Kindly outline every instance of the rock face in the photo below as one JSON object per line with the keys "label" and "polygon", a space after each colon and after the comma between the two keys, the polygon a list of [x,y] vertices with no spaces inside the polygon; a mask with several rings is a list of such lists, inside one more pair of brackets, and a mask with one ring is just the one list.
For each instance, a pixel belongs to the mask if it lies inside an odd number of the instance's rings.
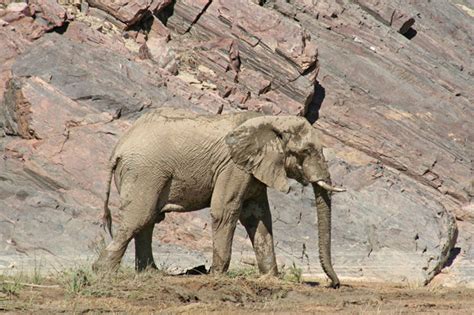
{"label": "rock face", "polygon": [[250,99],[267,100],[271,102],[272,113],[289,112],[295,114],[304,114],[313,95],[316,76],[319,69],[317,61],[317,49],[315,43],[300,25],[282,16],[274,11],[265,9],[251,2],[240,1],[177,1],[173,8],[173,13],[167,20],[167,26],[179,35],[189,33],[192,40],[193,51],[201,66],[196,75],[214,83],[223,96],[227,94],[236,94],[233,98],[238,106],[246,108],[246,102]]}
{"label": "rock face", "polygon": [[117,1],[109,0],[86,0],[92,6],[103,10],[128,26],[131,26],[141,20],[146,14],[156,14],[171,4],[172,0],[139,0],[131,1],[121,0]]}
{"label": "rock face", "polygon": [[[333,197],[333,260],[339,277],[381,281],[474,286],[474,208],[472,204],[473,111],[472,8],[463,2],[412,2],[401,7],[389,1],[146,1],[67,1],[41,0],[0,5],[0,147],[3,153],[0,168],[0,270],[31,269],[39,262],[46,268],[89,262],[107,239],[98,224],[104,197],[107,159],[118,138],[143,111],[167,105],[204,113],[256,110],[271,114],[305,115],[319,131],[327,147],[325,154],[330,163],[333,181],[348,190]],[[270,191],[277,256],[280,266],[296,264],[304,273],[322,275],[318,260],[314,202],[311,190],[294,183],[288,196]],[[211,261],[211,243],[208,210],[171,215],[155,229],[154,251],[158,266],[177,272]],[[234,243],[233,265],[255,264],[249,241],[239,226]],[[120,219],[116,192],[111,202],[115,226]]]}

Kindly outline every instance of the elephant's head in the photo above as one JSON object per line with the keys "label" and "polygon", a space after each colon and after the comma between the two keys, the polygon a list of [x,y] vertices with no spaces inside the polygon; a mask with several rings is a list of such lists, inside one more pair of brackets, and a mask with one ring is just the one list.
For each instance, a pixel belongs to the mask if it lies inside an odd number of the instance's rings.
{"label": "elephant's head", "polygon": [[330,191],[344,191],[332,186],[331,183],[327,164],[323,155],[322,146],[313,128],[305,118],[290,116],[261,116],[248,120],[227,135],[226,142],[229,147],[232,160],[239,166],[248,172],[253,174],[256,178],[268,186],[287,193],[289,189],[288,178],[292,178],[305,185],[311,182],[315,194],[318,217],[320,261],[323,269],[330,279],[332,287],[339,287],[340,283],[331,263],[331,204]]}

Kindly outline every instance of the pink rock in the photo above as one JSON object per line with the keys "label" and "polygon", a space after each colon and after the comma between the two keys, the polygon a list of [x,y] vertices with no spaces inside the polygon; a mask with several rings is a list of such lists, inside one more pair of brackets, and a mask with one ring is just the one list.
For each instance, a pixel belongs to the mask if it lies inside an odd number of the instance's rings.
{"label": "pink rock", "polygon": [[302,0],[295,0],[291,2],[297,7],[297,8],[306,12],[313,14],[318,18],[320,17],[335,18],[343,12],[344,8],[336,1],[324,1]]}
{"label": "pink rock", "polygon": [[290,60],[294,62],[300,72],[302,72],[314,63],[317,58],[317,51],[315,45],[310,45],[306,50],[306,42],[310,42],[303,30],[299,25],[283,18],[275,12],[253,4],[246,1],[234,1],[232,2],[211,4],[206,12],[214,14],[218,17],[231,23],[233,32],[238,36],[243,35],[250,35],[257,38],[261,44],[275,52],[282,54]]}
{"label": "pink rock", "polygon": [[156,62],[158,66],[168,71],[173,74],[177,74],[177,69],[176,54],[174,51],[167,43],[168,40],[165,38],[155,38],[153,37],[148,39],[146,43],[151,59]]}
{"label": "pink rock", "polygon": [[227,99],[232,103],[236,105],[240,108],[244,108],[246,107],[245,103],[249,100],[250,96],[251,93],[243,89],[231,89],[230,95],[225,99]]}
{"label": "pink rock", "polygon": [[77,21],[70,22],[66,31],[64,34],[67,37],[77,42],[86,43],[90,45],[98,47],[105,46],[112,50],[117,52],[125,56],[130,56],[130,51],[126,48],[124,44],[123,39],[119,34],[114,33],[106,35],[102,33],[82,22]]}
{"label": "pink rock", "polygon": [[136,42],[139,44],[144,44],[146,41],[145,35],[141,32],[139,32],[137,33]]}
{"label": "pink rock", "polygon": [[239,76],[239,82],[247,88],[248,90],[256,95],[259,95],[267,92],[271,85],[271,81],[267,79],[263,73],[245,67],[240,71]]}
{"label": "pink rock", "polygon": [[372,14],[378,14],[387,24],[391,26],[395,29],[401,34],[405,34],[409,29],[415,22],[414,16],[414,12],[409,11],[409,10],[406,6],[396,5],[393,1],[383,0],[361,0],[357,2],[364,8],[369,9]]}
{"label": "pink rock", "polygon": [[29,5],[25,2],[12,2],[6,7],[6,11],[13,12],[19,12],[23,13],[27,10],[28,6]]}
{"label": "pink rock", "polygon": [[2,20],[8,24],[19,20],[25,16],[22,12],[14,11],[7,11],[5,15],[2,16]]}
{"label": "pink rock", "polygon": [[166,26],[158,19],[154,17],[152,26],[148,35],[150,37],[155,37],[164,38],[168,41],[170,38],[170,32]]}
{"label": "pink rock", "polygon": [[96,7],[110,14],[128,26],[130,26],[136,23],[144,17],[147,12],[151,12],[155,14],[159,12],[172,3],[172,0],[131,0],[133,1],[125,0],[86,0],[91,6]]}
{"label": "pink rock", "polygon": [[[315,81],[319,69],[317,47],[314,41],[299,24],[274,11],[251,2],[239,0],[235,1],[196,1],[184,0],[175,2],[173,14],[167,21],[167,27],[178,34],[192,33],[194,46],[189,45],[202,65],[212,70],[215,75],[204,75],[218,87],[220,94],[226,97],[232,94],[227,91],[236,90],[247,88],[253,94],[266,93],[269,81],[274,85],[274,94],[283,94],[279,98],[292,100],[283,104],[299,103],[298,107],[290,104],[289,112],[299,112],[307,107],[313,94]],[[253,82],[252,74],[248,73],[242,74],[242,82],[240,82],[240,69],[245,69],[260,73],[259,78],[260,82]]]}
{"label": "pink rock", "polygon": [[158,13],[162,11],[165,8],[172,3],[173,0],[152,0],[151,4],[150,5],[149,10],[154,13]]}
{"label": "pink rock", "polygon": [[[19,88],[12,87],[20,82],[10,82],[11,87],[9,93],[15,93],[7,98],[8,105],[14,114],[17,125],[17,132],[22,138],[29,139],[35,138],[40,139],[46,138],[53,134],[62,134],[69,123],[79,119],[91,111],[86,108],[81,106],[63,95],[42,79],[37,77],[32,77],[22,81]],[[51,110],[55,113],[55,120],[49,119]]]}
{"label": "pink rock", "polygon": [[36,18],[41,18],[47,22],[47,27],[46,25],[45,30],[49,30],[55,27],[62,26],[67,19],[67,13],[65,9],[54,0],[31,0],[29,3],[31,11],[34,12]]}
{"label": "pink rock", "polygon": [[[282,93],[278,93],[278,91],[272,90],[262,95],[262,99],[263,98],[275,104],[279,107],[281,112],[288,113],[294,115],[304,115],[307,110],[307,104],[303,104],[293,99]],[[310,97],[312,99],[312,93]]]}

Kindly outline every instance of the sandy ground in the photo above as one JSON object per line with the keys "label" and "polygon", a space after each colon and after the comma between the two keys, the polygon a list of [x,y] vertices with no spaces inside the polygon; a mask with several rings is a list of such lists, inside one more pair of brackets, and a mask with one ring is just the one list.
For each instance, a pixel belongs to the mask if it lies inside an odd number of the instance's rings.
{"label": "sandy ground", "polygon": [[429,314],[474,314],[474,290],[462,288],[422,287],[407,287],[385,284],[353,282],[345,282],[341,288],[336,290],[325,287],[325,283],[310,282],[296,283],[287,279],[268,279],[246,274],[233,274],[217,277],[209,275],[183,276],[167,276],[154,271],[137,275],[131,272],[123,272],[109,277],[98,277],[86,271],[77,270],[63,273],[57,276],[45,278],[37,277],[23,278],[1,276],[0,281],[0,312],[12,313],[35,313],[39,314],[64,312],[81,314],[96,313],[138,313],[191,314],[230,313],[234,314],[265,313],[272,314],[333,313],[356,314],[400,314],[423,313]]}

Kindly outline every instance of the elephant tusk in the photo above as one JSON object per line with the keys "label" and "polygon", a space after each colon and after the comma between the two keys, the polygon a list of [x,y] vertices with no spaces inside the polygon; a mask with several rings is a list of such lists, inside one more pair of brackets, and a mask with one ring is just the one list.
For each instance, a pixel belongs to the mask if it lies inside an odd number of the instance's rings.
{"label": "elephant tusk", "polygon": [[347,190],[343,188],[334,187],[331,185],[322,180],[320,180],[316,182],[318,185],[328,191],[339,192],[343,192]]}

